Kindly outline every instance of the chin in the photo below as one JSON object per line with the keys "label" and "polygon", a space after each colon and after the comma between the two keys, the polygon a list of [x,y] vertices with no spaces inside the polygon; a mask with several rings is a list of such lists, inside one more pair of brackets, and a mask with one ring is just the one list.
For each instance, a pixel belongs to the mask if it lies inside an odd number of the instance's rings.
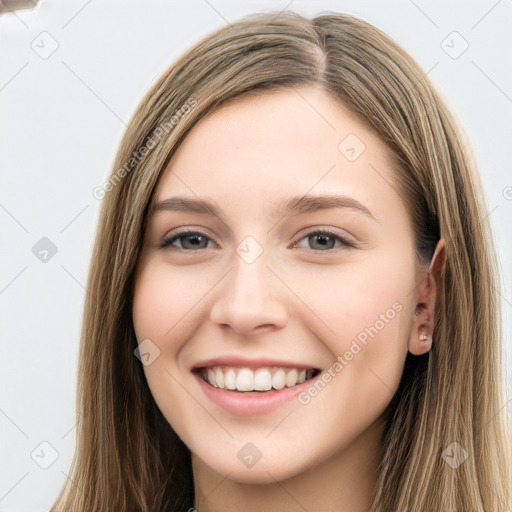
{"label": "chin", "polygon": [[272,484],[278,481],[283,481],[298,475],[310,469],[311,464],[306,461],[299,461],[296,456],[284,454],[276,456],[276,449],[272,458],[265,457],[263,452],[261,458],[250,467],[247,467],[238,457],[236,452],[231,456],[226,457],[226,451],[214,454],[210,453],[206,458],[201,458],[201,463],[207,466],[213,471],[220,475],[224,476],[232,481],[243,484]]}

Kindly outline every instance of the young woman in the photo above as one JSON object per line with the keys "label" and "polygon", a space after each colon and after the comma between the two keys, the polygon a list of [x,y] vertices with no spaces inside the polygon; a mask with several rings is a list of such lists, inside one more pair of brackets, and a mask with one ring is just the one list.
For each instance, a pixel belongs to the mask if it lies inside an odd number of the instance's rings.
{"label": "young woman", "polygon": [[512,509],[510,432],[505,405],[495,257],[477,171],[453,114],[410,56],[380,30],[352,16],[326,13],[311,20],[289,12],[253,15],[220,30],[196,45],[167,71],[141,102],[123,138],[110,179],[100,187],[104,198],[88,284],[80,352],[77,447],[71,475],[52,510],[56,512],[125,511],[245,511],[498,512]]}

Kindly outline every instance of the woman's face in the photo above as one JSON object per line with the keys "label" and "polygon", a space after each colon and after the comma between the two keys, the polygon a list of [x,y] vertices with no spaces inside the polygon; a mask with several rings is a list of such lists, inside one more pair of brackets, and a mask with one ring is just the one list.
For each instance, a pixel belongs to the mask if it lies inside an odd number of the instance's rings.
{"label": "woman's face", "polygon": [[298,475],[333,457],[350,453],[355,444],[380,438],[383,413],[398,386],[407,353],[415,305],[414,289],[418,278],[412,225],[404,203],[393,186],[394,176],[390,155],[385,145],[344,107],[317,88],[283,90],[238,100],[199,122],[178,148],[155,193],[156,210],[148,220],[144,247],[137,271],[132,317],[149,386],[162,414],[192,452],[195,462],[239,482],[265,483]]}

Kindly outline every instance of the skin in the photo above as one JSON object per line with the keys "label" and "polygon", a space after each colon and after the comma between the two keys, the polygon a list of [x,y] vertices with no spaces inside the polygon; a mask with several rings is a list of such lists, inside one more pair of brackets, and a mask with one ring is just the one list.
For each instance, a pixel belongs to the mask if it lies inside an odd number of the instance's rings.
{"label": "skin", "polygon": [[[382,447],[382,415],[398,386],[407,352],[419,355],[429,350],[430,344],[420,342],[420,334],[432,335],[437,280],[443,269],[444,243],[441,239],[430,267],[415,260],[413,227],[404,202],[395,189],[390,152],[383,142],[347,110],[319,88],[285,89],[236,101],[200,120],[177,150],[156,189],[155,202],[176,196],[211,200],[220,207],[220,216],[191,212],[159,211],[150,216],[137,272],[133,309],[134,328],[139,341],[149,338],[161,352],[144,370],[149,387],[165,418],[192,452],[196,509],[200,512],[310,510],[360,512],[370,509]],[[270,414],[242,418],[222,410],[205,396],[189,368],[204,359],[233,353],[248,358],[267,357],[304,363],[326,370],[348,350],[357,336],[394,306],[400,309],[362,348],[307,405],[293,399]],[[288,197],[306,194],[345,194],[367,206],[375,220],[353,209],[333,208],[287,217],[271,216],[272,208]],[[160,241],[187,225],[208,238],[196,248],[186,236],[176,240],[173,247],[159,248]],[[337,147],[348,134],[355,134],[367,147],[357,159],[350,162]],[[256,260],[248,264],[235,249],[249,235],[264,249]],[[323,247],[312,234],[318,228],[328,228],[357,245],[349,248],[329,238]],[[263,454],[252,468],[241,463],[236,454],[249,441]]]}

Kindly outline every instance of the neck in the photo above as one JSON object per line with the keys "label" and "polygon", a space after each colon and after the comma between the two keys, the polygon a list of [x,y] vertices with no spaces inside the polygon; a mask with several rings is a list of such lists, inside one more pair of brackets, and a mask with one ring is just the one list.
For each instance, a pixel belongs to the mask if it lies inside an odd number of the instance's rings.
{"label": "neck", "polygon": [[258,512],[262,510],[269,512],[288,512],[318,510],[325,512],[366,512],[370,509],[378,474],[378,467],[382,454],[382,442],[383,422],[379,419],[348,446],[334,454],[328,459],[288,479],[264,484],[250,484],[237,482],[217,473],[192,453],[195,495],[194,506],[197,512]]}

